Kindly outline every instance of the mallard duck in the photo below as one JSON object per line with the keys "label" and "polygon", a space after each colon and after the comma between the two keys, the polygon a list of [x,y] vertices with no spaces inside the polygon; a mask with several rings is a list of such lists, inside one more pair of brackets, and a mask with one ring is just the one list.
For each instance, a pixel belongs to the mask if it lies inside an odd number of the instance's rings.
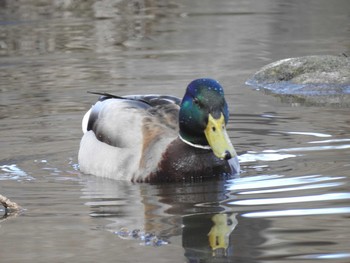
{"label": "mallard duck", "polygon": [[125,96],[121,97],[103,93],[99,100],[84,116],[82,126],[84,134],[81,141],[78,157],[80,169],[83,173],[104,177],[135,182],[152,182],[150,183],[192,181],[225,177],[239,173],[240,168],[237,155],[226,131],[226,126],[229,116],[227,104],[225,100],[223,88],[216,80],[204,78],[191,81],[182,100],[173,96],[147,95]]}

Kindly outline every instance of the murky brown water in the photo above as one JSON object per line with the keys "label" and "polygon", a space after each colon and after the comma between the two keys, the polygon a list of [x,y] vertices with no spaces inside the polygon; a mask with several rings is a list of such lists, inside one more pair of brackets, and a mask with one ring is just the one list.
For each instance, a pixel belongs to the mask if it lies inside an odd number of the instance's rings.
{"label": "murky brown water", "polygon": [[[270,0],[254,1],[133,1],[25,0],[21,1],[1,0],[0,5],[0,144],[0,193],[19,203],[25,210],[17,216],[3,217],[0,222],[0,262],[328,262],[350,262],[350,128],[349,109],[306,106],[282,102],[280,98],[269,96],[244,86],[244,82],[263,65],[282,58],[306,55],[350,53],[349,0],[287,1]],[[223,84],[231,111],[229,135],[241,157],[243,172],[240,178],[225,182],[158,186],[106,180],[79,173],[76,156],[81,136],[81,118],[96,98],[85,92],[89,90],[112,92],[116,94],[157,93],[182,96],[186,85],[193,79],[204,76],[216,78]],[[207,235],[221,229],[227,236],[227,248],[213,252]],[[146,233],[132,236],[128,234],[135,229]]]}

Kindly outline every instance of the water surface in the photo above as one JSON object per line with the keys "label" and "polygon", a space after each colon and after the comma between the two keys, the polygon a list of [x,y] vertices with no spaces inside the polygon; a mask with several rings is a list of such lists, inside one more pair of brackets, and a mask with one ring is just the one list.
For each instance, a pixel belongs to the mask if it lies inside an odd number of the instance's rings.
{"label": "water surface", "polygon": [[[348,109],[307,106],[296,103],[286,103],[278,97],[269,96],[244,85],[245,81],[262,66],[279,59],[308,55],[328,54],[333,55],[349,52],[350,45],[349,2],[344,0],[290,2],[274,0],[252,1],[106,1],[0,1],[0,143],[0,192],[25,208],[20,214],[0,218],[0,248],[1,262],[307,262],[350,262],[350,185],[350,125]],[[96,98],[86,93],[90,90],[112,92],[118,95],[156,93],[182,96],[186,85],[193,79],[205,76],[216,78],[223,84],[230,109],[229,134],[240,156],[242,175],[229,181],[163,185],[135,184],[98,178],[80,173],[77,164],[77,153],[81,136],[81,118]],[[212,245],[223,245],[214,251]]]}

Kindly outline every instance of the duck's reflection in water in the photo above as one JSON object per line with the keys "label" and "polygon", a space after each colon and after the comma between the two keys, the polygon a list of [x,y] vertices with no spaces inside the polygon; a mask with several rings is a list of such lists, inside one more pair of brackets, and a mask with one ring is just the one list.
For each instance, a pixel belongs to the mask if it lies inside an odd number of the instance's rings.
{"label": "duck's reflection in water", "polygon": [[135,184],[92,177],[88,177],[83,188],[83,198],[87,199],[86,203],[91,209],[91,216],[95,218],[104,218],[112,221],[103,226],[112,232],[121,234],[124,238],[145,240],[145,236],[151,234],[156,237],[155,242],[144,243],[147,245],[159,245],[180,242],[177,237],[181,237],[185,255],[189,260],[214,257],[229,257],[233,255],[232,235],[238,223],[237,214],[230,208],[222,205],[222,201],[226,200],[229,194],[225,189],[225,181],[214,181],[189,184],[162,184],[158,185],[142,184]]}
{"label": "duck's reflection in water", "polygon": [[211,228],[210,232],[208,234],[210,247],[211,247],[213,252],[213,256],[215,256],[219,250],[219,249],[223,249],[224,255],[227,255],[227,250],[229,246],[229,239],[230,235],[235,228],[237,226],[238,222],[236,218],[237,213],[234,213],[230,215],[226,214],[216,214],[212,216],[213,225]]}

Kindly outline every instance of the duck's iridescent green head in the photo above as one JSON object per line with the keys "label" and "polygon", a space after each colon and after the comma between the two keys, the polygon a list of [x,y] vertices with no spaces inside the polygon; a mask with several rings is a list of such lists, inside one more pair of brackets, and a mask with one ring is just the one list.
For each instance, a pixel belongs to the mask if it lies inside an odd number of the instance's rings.
{"label": "duck's iridescent green head", "polygon": [[227,104],[224,97],[224,92],[222,87],[216,80],[203,78],[192,81],[188,86],[186,92],[182,101],[179,116],[180,138],[187,143],[196,147],[211,148],[216,156],[222,159],[229,159],[236,156],[236,153],[230,141],[226,131],[226,126],[229,116]]}

